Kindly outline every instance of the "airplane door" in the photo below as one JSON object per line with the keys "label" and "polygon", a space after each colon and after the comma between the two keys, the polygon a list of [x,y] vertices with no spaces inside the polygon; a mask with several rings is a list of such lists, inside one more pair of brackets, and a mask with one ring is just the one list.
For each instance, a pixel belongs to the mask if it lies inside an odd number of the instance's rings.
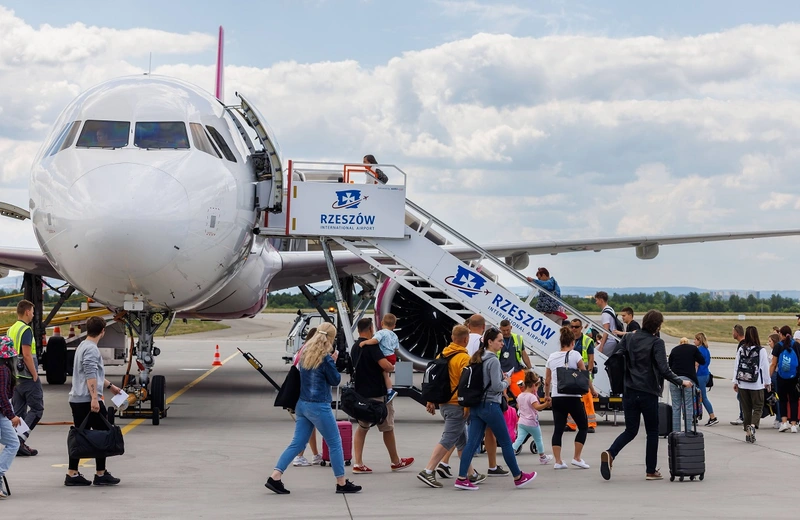
{"label": "airplane door", "polygon": [[256,134],[263,147],[263,151],[257,151],[252,154],[253,162],[255,166],[258,183],[257,191],[259,203],[259,209],[274,212],[281,212],[283,195],[284,179],[281,157],[280,148],[272,130],[261,113],[241,94],[237,92],[236,96],[241,99],[241,112]]}

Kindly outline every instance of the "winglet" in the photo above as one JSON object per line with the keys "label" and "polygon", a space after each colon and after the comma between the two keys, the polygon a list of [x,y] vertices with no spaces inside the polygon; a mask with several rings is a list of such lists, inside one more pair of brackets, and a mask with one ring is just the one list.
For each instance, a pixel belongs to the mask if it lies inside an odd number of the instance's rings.
{"label": "winglet", "polygon": [[220,25],[219,29],[216,70],[215,87],[215,97],[221,101],[224,101],[224,62],[223,58],[224,50],[224,29]]}

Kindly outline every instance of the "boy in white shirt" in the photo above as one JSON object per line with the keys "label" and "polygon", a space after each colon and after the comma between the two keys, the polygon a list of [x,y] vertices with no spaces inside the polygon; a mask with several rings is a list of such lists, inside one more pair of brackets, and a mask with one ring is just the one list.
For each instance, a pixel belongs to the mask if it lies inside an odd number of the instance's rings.
{"label": "boy in white shirt", "polygon": [[[399,347],[399,340],[397,336],[393,331],[396,325],[396,316],[391,313],[386,313],[383,317],[381,323],[382,329],[376,332],[372,338],[363,342],[361,346],[378,344],[385,358],[394,366],[396,363],[396,351]],[[387,403],[391,401],[398,393],[393,389],[389,372],[384,372],[385,385],[387,389]]]}

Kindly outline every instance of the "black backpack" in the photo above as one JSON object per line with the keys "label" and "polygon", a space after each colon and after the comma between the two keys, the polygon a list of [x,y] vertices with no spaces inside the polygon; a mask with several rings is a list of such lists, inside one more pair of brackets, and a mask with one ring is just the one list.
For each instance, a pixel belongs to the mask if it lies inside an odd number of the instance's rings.
{"label": "black backpack", "polygon": [[478,406],[483,402],[485,393],[489,386],[489,384],[484,385],[483,378],[483,367],[482,363],[471,363],[462,370],[458,386],[458,404],[463,407],[474,407]]}
{"label": "black backpack", "polygon": [[624,392],[624,382],[626,367],[626,351],[622,348],[617,348],[606,360],[604,366],[609,379],[611,392],[614,395],[622,395]]}
{"label": "black backpack", "polygon": [[446,357],[439,357],[429,362],[424,372],[421,393],[422,391],[422,398],[427,402],[438,404],[448,403],[452,398],[456,390],[451,388],[449,370],[449,360],[459,352],[457,352]]}
{"label": "black backpack", "polygon": [[608,314],[613,317],[614,323],[614,329],[612,330],[623,331],[624,329],[624,325],[616,314],[609,308],[607,307],[603,309],[602,314]]}
{"label": "black backpack", "polygon": [[760,366],[760,356],[761,346],[750,347],[749,353],[746,347],[740,348],[739,357],[739,363],[736,372],[736,378],[737,382],[752,383],[758,382],[761,377]]}

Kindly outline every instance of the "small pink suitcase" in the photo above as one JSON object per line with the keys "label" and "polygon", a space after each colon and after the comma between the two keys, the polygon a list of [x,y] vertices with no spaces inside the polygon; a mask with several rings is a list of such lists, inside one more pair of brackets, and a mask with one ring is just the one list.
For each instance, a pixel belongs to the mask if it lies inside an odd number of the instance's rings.
{"label": "small pink suitcase", "polygon": [[[352,459],[352,441],[353,437],[352,428],[352,423],[346,421],[337,421],[337,426],[342,442],[343,454],[346,466],[350,466]],[[323,438],[322,445],[322,452],[323,466],[330,463],[330,455],[328,445]]]}

